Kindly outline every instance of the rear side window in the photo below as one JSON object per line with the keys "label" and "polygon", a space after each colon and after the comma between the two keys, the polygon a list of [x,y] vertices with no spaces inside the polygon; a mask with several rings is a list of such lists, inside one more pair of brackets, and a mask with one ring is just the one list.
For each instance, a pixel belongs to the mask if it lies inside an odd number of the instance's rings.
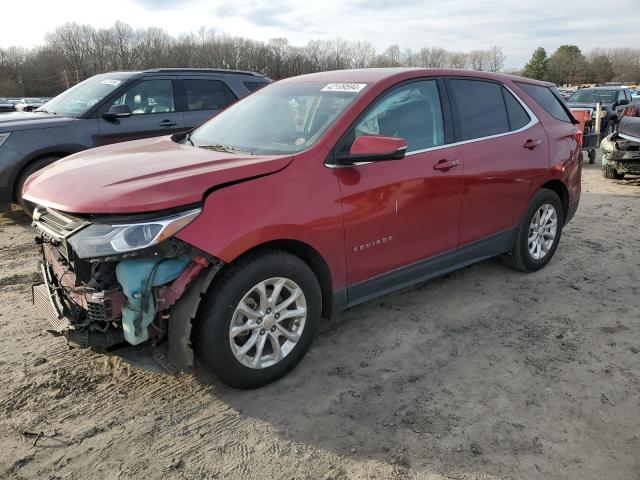
{"label": "rear side window", "polygon": [[507,111],[510,129],[512,131],[519,130],[528,124],[530,120],[529,115],[517,99],[504,87],[502,90]]}
{"label": "rear side window", "polygon": [[471,140],[509,132],[509,121],[502,92],[502,87],[497,83],[475,80],[452,79],[450,82],[460,129],[461,140]]}
{"label": "rear side window", "polygon": [[555,118],[565,122],[573,123],[571,118],[565,108],[562,104],[560,99],[556,97],[550,88],[538,85],[534,85],[526,83],[516,82],[530,96],[549,114]]}
{"label": "rear side window", "polygon": [[187,79],[182,81],[185,93],[186,107],[187,111],[207,110],[220,110],[237,99],[224,82],[216,80],[198,79]]}
{"label": "rear side window", "polygon": [[246,88],[251,92],[253,92],[269,84],[266,82],[243,81],[243,83]]}

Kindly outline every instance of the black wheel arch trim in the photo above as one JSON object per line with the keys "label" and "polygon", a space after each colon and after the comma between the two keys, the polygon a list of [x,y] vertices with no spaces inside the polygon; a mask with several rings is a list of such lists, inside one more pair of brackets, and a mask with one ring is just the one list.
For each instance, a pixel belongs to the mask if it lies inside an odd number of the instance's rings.
{"label": "black wheel arch trim", "polygon": [[56,146],[41,148],[33,151],[23,157],[13,170],[8,183],[12,192],[12,199],[15,200],[15,183],[26,167],[34,161],[47,156],[58,156],[60,158],[91,148],[78,144],[62,144]]}

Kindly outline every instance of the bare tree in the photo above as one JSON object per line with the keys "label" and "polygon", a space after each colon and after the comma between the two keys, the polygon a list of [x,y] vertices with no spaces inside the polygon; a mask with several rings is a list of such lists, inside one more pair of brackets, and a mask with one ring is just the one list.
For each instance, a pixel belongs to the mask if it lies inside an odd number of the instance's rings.
{"label": "bare tree", "polygon": [[455,69],[462,69],[466,68],[469,62],[468,54],[461,52],[449,52],[447,59],[447,67]]}
{"label": "bare tree", "polygon": [[448,62],[447,53],[448,53],[445,49],[438,47],[423,47],[420,51],[420,66],[427,68],[443,68],[448,66]]}
{"label": "bare tree", "polygon": [[487,54],[487,67],[488,71],[493,72],[498,72],[503,70],[506,57],[503,52],[501,47],[493,45],[488,51]]}

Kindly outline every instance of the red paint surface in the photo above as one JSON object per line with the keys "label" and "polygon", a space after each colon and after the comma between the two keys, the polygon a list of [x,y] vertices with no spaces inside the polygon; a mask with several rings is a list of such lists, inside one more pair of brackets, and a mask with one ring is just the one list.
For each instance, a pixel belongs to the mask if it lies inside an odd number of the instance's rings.
{"label": "red paint surface", "polygon": [[[580,153],[576,126],[552,118],[513,82],[514,77],[497,74],[451,70],[380,69],[372,70],[327,72],[287,79],[282,83],[312,81],[367,83],[368,87],[313,147],[294,156],[238,156],[212,152],[174,143],[167,138],[144,140],[100,148],[74,155],[33,176],[25,187],[25,199],[76,213],[121,213],[151,211],[199,202],[205,196],[202,214],[176,236],[226,262],[263,243],[276,240],[294,240],[310,246],[326,261],[336,290],[516,226],[531,196],[549,180],[559,180],[568,188],[570,204],[578,200],[580,193]],[[384,90],[404,80],[442,75],[483,77],[503,82],[524,101],[542,122],[526,131],[407,156],[402,160],[373,163],[352,168],[329,169],[324,163],[333,148],[358,115]],[[212,190],[217,185],[254,176],[262,177]]]}

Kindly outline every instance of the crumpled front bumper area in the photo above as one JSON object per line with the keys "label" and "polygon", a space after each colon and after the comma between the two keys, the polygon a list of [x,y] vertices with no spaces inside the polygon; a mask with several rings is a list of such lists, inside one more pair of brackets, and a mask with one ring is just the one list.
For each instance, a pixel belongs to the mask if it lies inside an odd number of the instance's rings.
{"label": "crumpled front bumper area", "polygon": [[[191,325],[196,316],[200,300],[222,263],[189,250],[186,244],[178,256],[173,248],[170,256],[141,254],[141,258],[128,258],[86,262],[75,257],[63,244],[41,239],[42,258],[41,267],[44,283],[33,287],[33,302],[47,320],[49,332],[64,336],[71,343],[77,346],[112,350],[134,345],[141,352],[146,351],[166,370],[174,372],[193,366],[193,354],[190,343]],[[149,363],[148,358],[133,362],[130,347],[124,359],[143,367]]]}
{"label": "crumpled front bumper area", "polygon": [[602,161],[604,165],[610,164],[620,173],[640,175],[640,141],[635,141],[635,137],[630,137],[621,132],[616,132],[603,140],[601,146],[603,153],[603,159]]}
{"label": "crumpled front bumper area", "polygon": [[100,291],[84,286],[78,287],[75,273],[58,249],[52,244],[43,242],[41,267],[44,283],[33,288],[33,302],[45,316],[50,325],[49,331],[59,334],[64,334],[72,342],[82,346],[100,347],[104,348],[123,342],[123,331],[113,327],[120,317],[124,298],[121,289],[116,287]]}

